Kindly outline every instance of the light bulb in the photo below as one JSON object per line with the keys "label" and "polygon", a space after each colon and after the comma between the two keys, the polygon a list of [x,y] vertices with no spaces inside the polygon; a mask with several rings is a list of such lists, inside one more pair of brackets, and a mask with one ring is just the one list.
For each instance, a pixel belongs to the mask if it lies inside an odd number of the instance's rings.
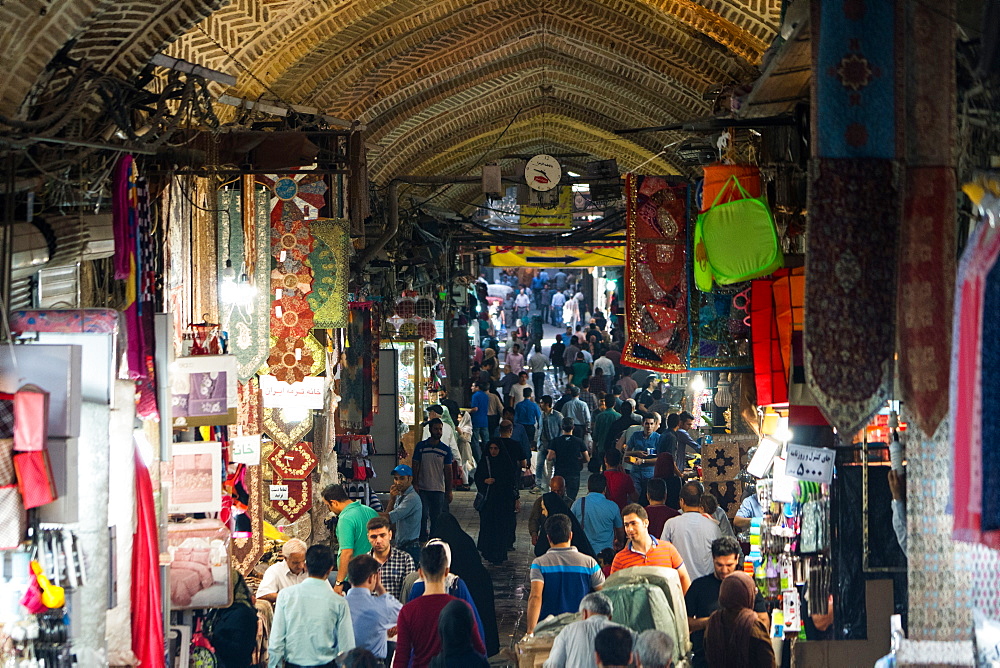
{"label": "light bulb", "polygon": [[705,390],[706,386],[705,381],[702,374],[698,373],[688,382],[688,389],[696,396],[700,395]]}

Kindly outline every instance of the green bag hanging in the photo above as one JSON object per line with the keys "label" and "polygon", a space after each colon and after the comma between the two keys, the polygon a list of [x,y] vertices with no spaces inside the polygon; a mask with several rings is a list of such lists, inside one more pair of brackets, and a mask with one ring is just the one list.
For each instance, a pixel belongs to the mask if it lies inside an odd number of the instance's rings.
{"label": "green bag hanging", "polygon": [[[703,291],[710,291],[712,278],[721,285],[731,284],[770,274],[783,266],[783,258],[778,241],[775,223],[767,203],[761,198],[751,197],[742,186],[734,175],[731,179],[744,198],[717,205],[719,195],[713,206],[698,216],[694,235],[695,261],[694,270],[696,286]],[[720,193],[725,192],[729,183]]]}

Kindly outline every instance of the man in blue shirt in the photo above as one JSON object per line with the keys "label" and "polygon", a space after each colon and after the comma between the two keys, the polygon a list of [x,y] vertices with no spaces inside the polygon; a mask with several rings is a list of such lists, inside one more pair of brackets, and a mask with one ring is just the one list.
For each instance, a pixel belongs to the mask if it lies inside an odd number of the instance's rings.
{"label": "man in blue shirt", "polygon": [[635,457],[649,457],[648,462],[641,464],[632,463],[630,472],[636,492],[640,495],[640,499],[645,496],[646,481],[653,477],[655,455],[659,454],[659,443],[661,435],[655,431],[657,424],[656,418],[651,414],[643,418],[642,431],[637,431],[630,436],[626,445],[626,454]]}
{"label": "man in blue shirt", "polygon": [[760,497],[765,495],[769,480],[759,480],[755,492],[746,497],[742,502],[733,520],[734,528],[738,531],[745,531],[749,529],[753,519],[762,519],[764,512],[763,506],[760,501]]}
{"label": "man in blue shirt", "polygon": [[523,400],[515,405],[514,422],[523,426],[530,444],[534,446],[536,442],[536,431],[541,422],[542,417],[541,410],[532,395],[532,389],[529,387],[523,390]]}
{"label": "man in blue shirt", "polygon": [[477,462],[482,458],[482,446],[485,446],[489,439],[489,420],[488,415],[490,402],[486,387],[481,383],[475,383],[476,390],[471,397],[471,405],[470,409],[472,425],[472,434],[471,445]]}
{"label": "man in blue shirt", "polygon": [[620,545],[624,544],[624,531],[617,503],[606,498],[605,494],[607,483],[605,476],[600,473],[592,473],[588,479],[588,494],[576,499],[571,509],[580,522],[596,554],[607,548],[614,549],[616,542]]}
{"label": "man in blue shirt", "polygon": [[384,661],[387,657],[387,632],[396,625],[399,611],[403,606],[398,600],[387,592],[381,581],[380,572],[381,564],[369,555],[361,555],[352,559],[348,567],[348,577],[352,586],[346,595],[353,625],[356,646],[366,648],[379,659]]}
{"label": "man in blue shirt", "polygon": [[551,545],[546,553],[532,562],[530,570],[531,587],[528,602],[526,628],[528,634],[532,632],[539,619],[576,610],[586,595],[602,587],[605,579],[600,567],[592,557],[579,553],[575,547],[571,546],[572,534],[570,518],[560,514],[555,514],[546,519],[544,527]]}
{"label": "man in blue shirt", "polygon": [[333,665],[334,657],[355,647],[355,638],[350,610],[345,598],[335,593],[327,580],[335,563],[331,549],[327,545],[318,544],[307,549],[306,556],[306,569],[309,576],[301,583],[279,591],[269,642],[269,668],[281,666],[322,666]]}
{"label": "man in blue shirt", "polygon": [[412,555],[416,554],[419,558],[420,546],[419,542],[422,514],[422,501],[418,493],[412,486],[413,476],[412,467],[402,464],[395,467],[392,472],[393,484],[390,489],[390,498],[387,510],[390,521],[396,525],[396,547]]}

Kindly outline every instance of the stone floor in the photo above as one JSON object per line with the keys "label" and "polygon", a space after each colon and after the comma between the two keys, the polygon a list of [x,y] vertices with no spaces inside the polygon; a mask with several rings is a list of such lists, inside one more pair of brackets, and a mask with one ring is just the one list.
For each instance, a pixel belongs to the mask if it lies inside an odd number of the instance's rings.
{"label": "stone floor", "polygon": [[[525,617],[529,587],[528,572],[534,556],[527,530],[527,520],[536,496],[522,490],[522,509],[518,519],[515,550],[509,553],[508,561],[498,567],[484,562],[493,579],[495,604],[501,650],[500,654],[491,658],[491,666],[502,666],[515,665],[513,646],[524,636]],[[450,510],[460,522],[464,530],[476,540],[479,533],[479,516],[472,506],[475,492],[456,492]]]}

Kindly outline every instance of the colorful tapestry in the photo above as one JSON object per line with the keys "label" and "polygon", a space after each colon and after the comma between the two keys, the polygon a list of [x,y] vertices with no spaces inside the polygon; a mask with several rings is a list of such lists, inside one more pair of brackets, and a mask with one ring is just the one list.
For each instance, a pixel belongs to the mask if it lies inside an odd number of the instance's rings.
{"label": "colorful tapestry", "polygon": [[293,446],[288,447],[279,445],[274,446],[267,460],[276,474],[284,480],[300,480],[306,478],[316,468],[317,461],[309,442],[301,442]]}
{"label": "colorful tapestry", "polygon": [[379,365],[381,342],[381,332],[382,314],[374,307],[371,311],[371,349],[370,353],[371,365],[372,424],[374,421],[374,414],[379,413],[379,403],[380,399],[379,384]]}
{"label": "colorful tapestry", "polygon": [[238,419],[237,423],[243,434],[250,435],[260,434],[263,430],[259,382],[255,376],[247,381],[238,383],[238,398],[237,411]]}
{"label": "colorful tapestry", "polygon": [[359,430],[367,426],[371,426],[373,418],[372,409],[372,302],[351,302],[346,337],[346,346],[341,356],[340,401],[339,411],[341,431],[349,431]]}
{"label": "colorful tapestry", "polygon": [[899,84],[897,72],[901,65],[903,24],[898,15],[903,3],[892,0],[813,0],[814,33],[819,34],[816,38],[814,128],[815,138],[814,155],[826,158],[896,158],[899,150],[900,119],[897,115],[902,104],[897,88]]}
{"label": "colorful tapestry", "polygon": [[268,356],[269,315],[268,309],[271,299],[269,274],[270,264],[269,225],[269,197],[265,191],[255,189],[252,200],[254,208],[253,212],[247,212],[252,218],[255,238],[246,243],[242,206],[244,199],[240,191],[227,189],[218,192],[218,248],[223,261],[219,263],[219,283],[223,283],[221,273],[225,268],[225,259],[229,259],[238,278],[245,265],[249,274],[247,278],[255,292],[248,302],[237,303],[220,300],[220,318],[223,329],[229,333],[229,350],[237,359],[238,380],[246,381],[258,371]]}
{"label": "colorful tapestry", "polygon": [[313,250],[309,255],[308,262],[313,273],[312,291],[307,298],[314,313],[315,327],[330,329],[346,327],[347,321],[347,311],[349,266],[352,247],[350,237],[349,221],[342,219],[319,219],[311,222],[310,228],[315,241]]}
{"label": "colorful tapestry", "polygon": [[984,278],[983,291],[983,311],[981,365],[982,392],[981,396],[982,414],[981,438],[982,456],[982,483],[981,524],[984,532],[1000,530],[1000,415],[996,409],[1000,404],[1000,384],[996,382],[1000,375],[1000,292],[1000,261],[995,260]]}
{"label": "colorful tapestry", "polygon": [[278,339],[272,347],[267,361],[270,366],[269,373],[279,380],[290,384],[302,381],[317,361],[312,352],[306,345],[306,339],[289,336]]}
{"label": "colorful tapestry", "polygon": [[243,537],[233,536],[232,541],[232,555],[235,566],[243,575],[247,575],[253,571],[264,551],[263,512],[263,485],[261,473],[261,466],[247,466],[243,481],[243,485],[248,495],[246,514],[250,521],[251,529],[249,537]]}
{"label": "colorful tapestry", "polygon": [[897,304],[898,368],[903,400],[907,403],[912,420],[928,435],[933,435],[948,409],[947,391],[950,365],[951,337],[950,317],[953,309],[955,263],[955,176],[951,167],[908,167],[906,174],[906,198],[900,234],[899,278]]}
{"label": "colorful tapestry", "polygon": [[[304,419],[299,421],[289,420],[285,409],[278,409],[262,408],[263,433],[272,439],[274,446],[289,447],[306,439],[313,427],[313,411],[306,411]],[[262,447],[262,457],[267,457],[267,450]]]}
{"label": "colorful tapestry", "polygon": [[805,367],[807,384],[828,421],[842,434],[856,433],[885,403],[890,395],[893,371],[897,230],[899,210],[898,189],[895,166],[890,160],[860,159],[818,159],[811,177],[810,228],[807,243],[805,330]]}
{"label": "colorful tapestry", "polygon": [[273,484],[288,485],[288,500],[271,500],[271,507],[282,515],[290,522],[294,522],[311,510],[312,506],[312,481],[310,477],[299,480],[288,480],[275,477]]}
{"label": "colorful tapestry", "polygon": [[710,370],[715,369],[751,369],[750,328],[749,304],[750,300],[750,282],[723,286],[714,286],[711,292],[692,291],[690,298],[690,369]]}
{"label": "colorful tapestry", "polygon": [[689,344],[688,325],[688,271],[686,266],[688,218],[688,189],[686,185],[672,185],[666,178],[628,174],[626,178],[627,208],[627,241],[625,275],[625,300],[626,344],[621,358],[624,365],[662,372],[679,372],[687,369]]}
{"label": "colorful tapestry", "polygon": [[10,328],[14,333],[29,332],[95,333],[118,334],[120,313],[113,309],[94,308],[90,309],[22,310],[11,312]]}
{"label": "colorful tapestry", "polygon": [[727,480],[729,481],[711,482],[706,484],[706,492],[715,496],[720,506],[732,521],[742,502],[742,495],[743,483],[738,480]]}
{"label": "colorful tapestry", "polygon": [[[729,437],[724,438],[722,434],[713,436],[713,442],[702,446],[702,465],[704,482],[715,482],[733,480],[737,478],[741,470],[741,459],[743,454],[740,442]],[[758,439],[752,438],[754,445]],[[748,442],[745,446],[749,447],[752,443]]]}

